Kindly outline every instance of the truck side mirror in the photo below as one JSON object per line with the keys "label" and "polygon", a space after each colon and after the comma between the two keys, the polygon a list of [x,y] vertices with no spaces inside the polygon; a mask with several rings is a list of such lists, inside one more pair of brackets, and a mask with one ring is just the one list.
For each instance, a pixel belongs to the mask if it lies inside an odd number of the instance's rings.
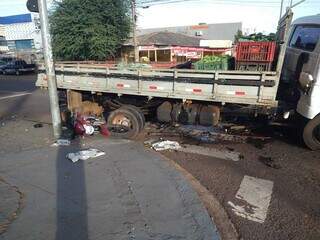
{"label": "truck side mirror", "polygon": [[312,75],[310,74],[305,72],[301,72],[299,79],[299,84],[301,89],[304,93],[308,93],[308,92],[312,85],[312,83],[314,79]]}

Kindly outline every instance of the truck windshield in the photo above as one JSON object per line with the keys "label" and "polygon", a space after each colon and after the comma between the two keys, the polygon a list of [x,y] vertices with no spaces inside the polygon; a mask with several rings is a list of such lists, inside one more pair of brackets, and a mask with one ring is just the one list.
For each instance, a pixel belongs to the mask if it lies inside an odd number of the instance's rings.
{"label": "truck windshield", "polygon": [[310,25],[300,25],[296,27],[296,28],[290,42],[290,47],[301,49],[307,51],[313,51],[316,47],[320,37],[320,26]]}

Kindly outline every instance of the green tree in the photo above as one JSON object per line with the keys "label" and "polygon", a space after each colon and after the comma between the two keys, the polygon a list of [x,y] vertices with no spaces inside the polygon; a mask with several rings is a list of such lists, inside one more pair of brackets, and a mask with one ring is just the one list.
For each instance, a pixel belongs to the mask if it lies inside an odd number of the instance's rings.
{"label": "green tree", "polygon": [[56,2],[53,12],[50,15],[50,20],[52,37],[53,51],[55,58],[61,60],[105,60],[108,56],[113,56],[122,43],[129,37],[131,24],[130,15],[130,6],[128,0],[64,0],[61,2]]}
{"label": "green tree", "polygon": [[238,30],[234,38],[234,42],[237,43],[238,43],[240,39],[244,37],[243,32],[240,30]]}

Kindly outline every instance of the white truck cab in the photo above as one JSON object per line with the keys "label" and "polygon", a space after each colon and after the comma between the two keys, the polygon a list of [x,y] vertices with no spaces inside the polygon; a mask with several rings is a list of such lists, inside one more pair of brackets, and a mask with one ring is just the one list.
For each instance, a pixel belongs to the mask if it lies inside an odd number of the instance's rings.
{"label": "white truck cab", "polygon": [[308,147],[314,150],[320,149],[320,15],[315,15],[297,19],[292,24],[282,72],[282,81],[287,83],[287,86],[290,86],[296,89],[295,93],[299,92],[292,98],[296,100],[296,111],[309,121],[304,128],[303,135],[304,141]]}

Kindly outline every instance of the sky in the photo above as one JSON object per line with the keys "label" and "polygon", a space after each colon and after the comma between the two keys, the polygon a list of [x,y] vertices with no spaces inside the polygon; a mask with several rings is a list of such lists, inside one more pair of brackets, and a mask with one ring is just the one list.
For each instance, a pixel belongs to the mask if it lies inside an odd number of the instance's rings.
{"label": "sky", "polygon": [[[275,32],[280,12],[280,0],[198,0],[190,1],[190,0],[183,3],[174,3],[163,5],[152,6],[146,9],[138,8],[138,28],[145,28],[162,27],[175,26],[194,25],[200,23],[242,22],[244,32],[252,33],[253,32]],[[26,0],[0,0],[0,16],[4,16],[27,13],[28,11],[25,6]],[[294,18],[309,15],[320,14],[320,0],[306,0],[304,3],[294,8]],[[284,0],[286,7],[291,0]],[[293,0],[294,3],[300,0]],[[46,0],[49,2],[52,0]]]}

